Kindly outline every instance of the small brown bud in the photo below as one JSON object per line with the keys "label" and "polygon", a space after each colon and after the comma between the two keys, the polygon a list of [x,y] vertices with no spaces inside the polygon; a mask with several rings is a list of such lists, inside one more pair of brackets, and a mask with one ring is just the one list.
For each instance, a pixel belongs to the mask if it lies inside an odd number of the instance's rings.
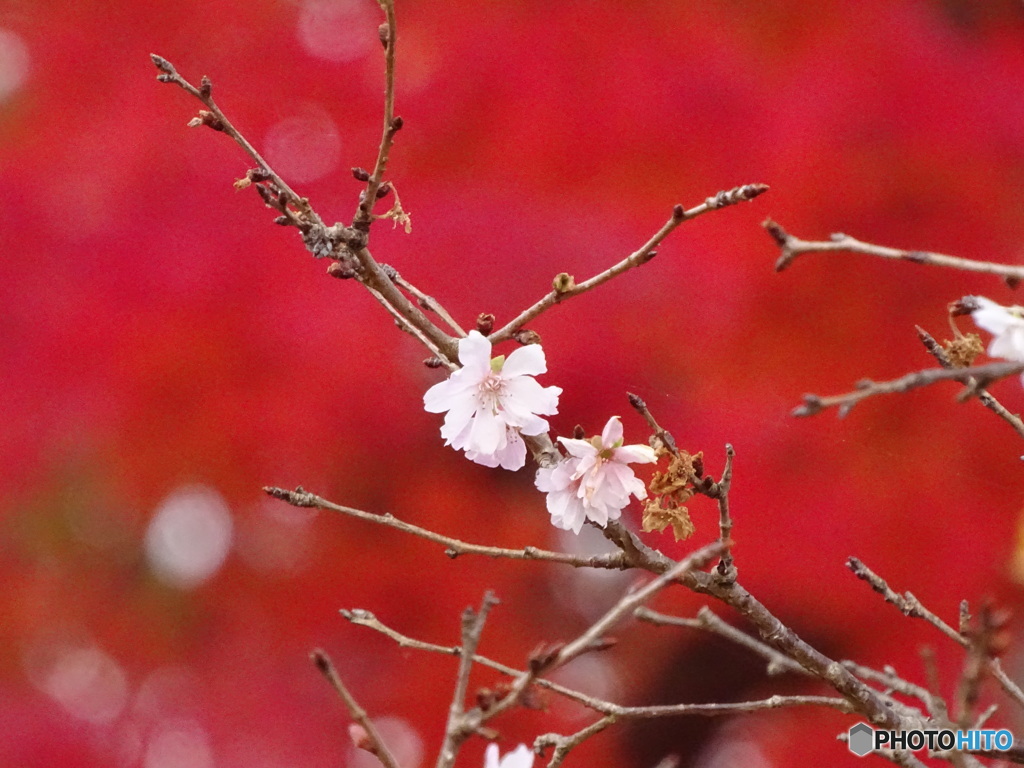
{"label": "small brown bud", "polygon": [[569,292],[575,288],[575,284],[573,276],[563,272],[558,274],[553,280],[552,285],[554,292],[561,295]]}
{"label": "small brown bud", "polygon": [[565,646],[565,642],[556,642],[554,643],[542,643],[535,648],[531,653],[528,659],[528,664],[531,671],[538,673],[544,670],[557,660],[559,654]]}
{"label": "small brown bud", "polygon": [[351,170],[352,174],[356,180],[363,182],[369,181],[370,177],[370,173],[365,169],[361,167],[353,167]]}
{"label": "small brown bud", "polygon": [[393,133],[399,131],[404,125],[404,119],[400,116],[395,116],[391,123],[391,132]]}
{"label": "small brown bud", "polygon": [[683,219],[685,215],[685,210],[681,204],[676,204],[673,208],[673,218],[678,221]]}
{"label": "small brown bud", "polygon": [[200,95],[204,98],[209,98],[212,92],[212,82],[209,77],[204,75],[201,80],[200,90]]}
{"label": "small brown bud", "polygon": [[429,368],[439,368],[443,366],[443,361],[439,358],[435,356],[425,359],[423,362],[424,365]]}
{"label": "small brown bud", "polygon": [[585,439],[586,433],[582,425],[577,424],[574,428],[573,435],[574,439],[580,440]]}
{"label": "small brown bud", "polygon": [[389,182],[385,182],[378,187],[375,196],[377,200],[382,199],[388,195],[391,191],[392,187]]}
{"label": "small brown bud", "polygon": [[489,335],[492,331],[496,319],[494,315],[489,313],[480,313],[476,320],[476,328],[482,335]]}
{"label": "small brown bud", "polygon": [[1021,278],[1014,276],[1006,276],[1004,279],[1005,284],[1012,290],[1016,290],[1021,282]]}
{"label": "small brown bud", "polygon": [[275,218],[274,223],[281,226],[287,226],[291,224],[291,220],[286,216],[282,215]]}
{"label": "small brown bud", "polygon": [[975,296],[965,296],[958,300],[950,303],[948,307],[949,316],[954,317],[971,314],[980,308]]}
{"label": "small brown bud", "polygon": [[340,279],[350,279],[355,277],[355,271],[349,266],[341,262],[334,261],[327,267],[327,274],[332,277]]}
{"label": "small brown bud", "polygon": [[479,707],[482,712],[486,712],[497,702],[499,698],[495,692],[489,688],[482,687],[477,690],[475,698]]}
{"label": "small brown bud", "polygon": [[390,30],[388,24],[385,22],[378,27],[378,38],[385,49],[387,49],[390,39]]}
{"label": "small brown bud", "polygon": [[541,337],[537,332],[527,329],[521,329],[516,331],[512,334],[512,338],[521,345],[541,344]]}
{"label": "small brown bud", "polygon": [[156,67],[162,72],[173,75],[175,72],[173,65],[167,60],[156,54],[150,54],[151,59]]}

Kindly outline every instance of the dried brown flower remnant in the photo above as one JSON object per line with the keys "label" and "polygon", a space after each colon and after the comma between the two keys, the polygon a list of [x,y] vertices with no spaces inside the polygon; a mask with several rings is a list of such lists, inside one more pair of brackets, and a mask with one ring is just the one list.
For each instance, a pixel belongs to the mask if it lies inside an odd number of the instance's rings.
{"label": "dried brown flower remnant", "polygon": [[642,521],[642,528],[643,532],[662,531],[671,524],[674,536],[677,541],[687,539],[696,531],[685,506],[663,506],[665,497],[648,501],[645,506]]}
{"label": "dried brown flower remnant", "polygon": [[[703,470],[703,457],[702,452],[693,455],[681,450],[676,453],[670,453],[670,462],[665,472],[656,472],[650,482],[648,488],[652,497],[645,505],[642,521],[642,528],[645,532],[661,531],[671,524],[676,541],[691,537],[695,530],[687,509],[683,504],[694,495],[694,482],[698,477],[698,469]],[[662,446],[661,453],[669,453]]]}
{"label": "dried brown flower remnant", "polygon": [[976,358],[984,351],[984,346],[978,334],[970,333],[944,342],[943,347],[950,362],[955,368],[970,367]]}

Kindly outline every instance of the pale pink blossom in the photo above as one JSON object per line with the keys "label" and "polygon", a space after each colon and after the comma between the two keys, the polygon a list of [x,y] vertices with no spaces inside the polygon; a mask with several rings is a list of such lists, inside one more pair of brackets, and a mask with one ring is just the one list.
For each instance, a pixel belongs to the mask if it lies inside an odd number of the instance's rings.
{"label": "pale pink blossom", "polygon": [[587,518],[603,528],[611,520],[618,519],[623,508],[628,504],[631,495],[639,499],[646,499],[646,489],[628,465],[632,463],[651,463],[657,460],[654,451],[646,445],[623,445],[623,430],[619,417],[615,416],[608,421],[601,435],[586,440],[558,437],[570,455],[552,467],[539,469],[535,483],[538,489],[547,493],[547,506],[554,527],[579,533]]}
{"label": "pale pink blossom", "polygon": [[532,768],[534,757],[533,751],[522,743],[514,750],[508,753],[499,760],[499,750],[497,744],[490,742],[485,751],[485,768]]}
{"label": "pale pink blossom", "polygon": [[1024,308],[1017,306],[1006,307],[984,297],[973,297],[979,308],[972,313],[972,318],[979,327],[993,334],[993,338],[988,349],[988,355],[1013,361],[1024,361]]}
{"label": "pale pink blossom", "polygon": [[516,470],[525,465],[526,447],[521,435],[534,436],[548,431],[550,425],[541,415],[555,415],[561,388],[543,387],[532,377],[547,371],[544,352],[539,345],[522,346],[506,357],[491,358],[492,343],[477,331],[472,331],[459,341],[459,359],[463,367],[452,373],[448,379],[433,386],[424,395],[424,406],[429,413],[447,413],[440,433],[448,445],[466,452],[467,459],[488,466]]}

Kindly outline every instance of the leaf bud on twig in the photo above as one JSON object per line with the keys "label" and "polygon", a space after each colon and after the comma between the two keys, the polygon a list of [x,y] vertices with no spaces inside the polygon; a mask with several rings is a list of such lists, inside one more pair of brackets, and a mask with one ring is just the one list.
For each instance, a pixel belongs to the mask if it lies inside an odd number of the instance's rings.
{"label": "leaf bud on twig", "polygon": [[483,335],[488,335],[492,332],[496,318],[493,314],[487,313],[480,313],[476,320],[476,329]]}
{"label": "leaf bud on twig", "polygon": [[512,334],[512,338],[518,343],[522,345],[541,344],[541,337],[537,332],[527,329],[521,329],[516,331]]}
{"label": "leaf bud on twig", "polygon": [[570,292],[575,288],[575,284],[573,276],[564,272],[559,274],[553,279],[552,286],[555,293],[560,295]]}

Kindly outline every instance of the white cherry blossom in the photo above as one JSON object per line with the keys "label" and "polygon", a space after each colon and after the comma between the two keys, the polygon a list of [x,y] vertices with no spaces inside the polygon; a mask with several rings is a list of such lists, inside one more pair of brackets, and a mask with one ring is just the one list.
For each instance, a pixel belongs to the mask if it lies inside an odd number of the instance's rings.
{"label": "white cherry blossom", "polygon": [[433,386],[424,395],[424,406],[429,413],[447,413],[440,433],[448,445],[466,452],[467,458],[486,466],[517,470],[525,465],[526,447],[521,437],[542,434],[549,429],[548,422],[540,416],[556,414],[561,388],[543,387],[532,377],[547,372],[545,356],[540,345],[528,345],[513,351],[510,355],[491,358],[492,344],[486,337],[474,330],[459,341],[459,359],[463,367],[452,373],[448,379]]}
{"label": "white cherry blossom", "polygon": [[1016,306],[1006,307],[984,297],[973,297],[980,307],[972,313],[972,318],[979,327],[993,334],[993,338],[988,349],[988,355],[1013,361],[1024,361],[1024,307]]}
{"label": "white cherry blossom", "polygon": [[532,768],[534,757],[533,751],[522,743],[514,750],[508,753],[499,760],[499,750],[497,744],[491,742],[487,747],[485,753],[485,768]]}
{"label": "white cherry blossom", "polygon": [[601,435],[587,440],[558,438],[570,455],[552,467],[543,468],[538,471],[535,483],[538,489],[547,493],[547,507],[555,527],[579,533],[588,518],[603,528],[610,521],[619,518],[631,495],[639,499],[646,499],[646,488],[627,465],[633,463],[652,463],[657,460],[654,451],[646,445],[623,445],[623,430],[619,417],[614,416],[607,422]]}

